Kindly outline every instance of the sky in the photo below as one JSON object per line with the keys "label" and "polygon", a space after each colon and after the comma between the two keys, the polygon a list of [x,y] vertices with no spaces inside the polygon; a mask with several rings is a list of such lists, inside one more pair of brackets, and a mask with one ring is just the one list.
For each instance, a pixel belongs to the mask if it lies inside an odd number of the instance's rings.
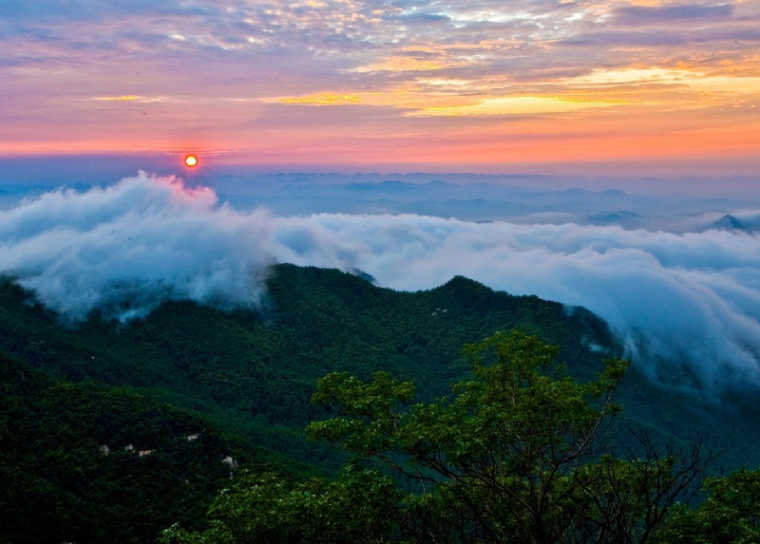
{"label": "sky", "polygon": [[176,0],[148,1],[0,0],[0,158],[81,157],[84,164],[128,158],[135,164],[172,164],[187,152],[198,153],[202,165],[247,166],[266,171],[468,172],[666,176],[754,176],[760,165],[760,1],[566,0],[293,0]]}

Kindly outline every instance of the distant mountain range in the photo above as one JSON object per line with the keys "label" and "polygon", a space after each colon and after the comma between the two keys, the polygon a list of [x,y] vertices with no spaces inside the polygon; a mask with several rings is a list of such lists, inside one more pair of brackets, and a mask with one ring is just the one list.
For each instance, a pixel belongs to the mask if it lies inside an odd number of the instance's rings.
{"label": "distant mountain range", "polygon": [[729,230],[737,230],[751,232],[755,232],[760,231],[760,213],[753,213],[751,214],[745,214],[741,215],[727,214],[722,217],[711,225],[710,228]]}
{"label": "distant mountain range", "polygon": [[[224,312],[188,302],[168,302],[145,318],[124,324],[104,320],[95,312],[81,325],[67,326],[8,278],[0,280],[0,476],[4,483],[0,488],[0,542],[130,542],[138,535],[144,540],[180,517],[186,526],[237,468],[292,473],[332,473],[343,460],[330,448],[303,440],[302,426],[324,413],[309,401],[316,379],[331,371],[345,371],[363,378],[381,369],[417,383],[419,398],[428,399],[447,393],[449,383],[469,373],[459,353],[464,344],[478,341],[498,330],[521,329],[561,348],[561,358],[579,379],[590,378],[606,356],[620,356],[621,350],[604,322],[586,310],[527,296],[512,296],[459,276],[429,291],[399,292],[374,286],[367,275],[279,264],[271,270],[263,310]],[[670,436],[683,445],[704,433],[726,450],[718,468],[760,465],[760,432],[756,426],[757,392],[734,392],[720,400],[669,392],[650,384],[634,366],[623,381],[618,396],[629,424],[664,439]]]}

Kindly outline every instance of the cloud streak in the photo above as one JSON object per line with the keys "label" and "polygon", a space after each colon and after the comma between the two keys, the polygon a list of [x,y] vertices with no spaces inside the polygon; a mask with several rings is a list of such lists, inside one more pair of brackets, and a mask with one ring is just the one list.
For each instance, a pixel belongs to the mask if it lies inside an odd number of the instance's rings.
{"label": "cloud streak", "polygon": [[713,6],[705,6],[697,4],[683,4],[671,6],[625,6],[613,11],[616,22],[626,25],[656,24],[695,19],[718,20],[732,15],[734,11],[734,6],[730,4],[721,4]]}
{"label": "cloud streak", "polygon": [[96,308],[123,319],[144,315],[164,300],[187,298],[225,308],[237,306],[255,307],[262,302],[267,268],[273,261],[363,271],[375,277],[380,285],[402,290],[429,289],[459,274],[514,294],[533,294],[572,306],[585,306],[607,320],[624,343],[635,362],[654,379],[686,389],[724,383],[760,383],[760,236],[742,231],[715,230],[683,234],[568,224],[517,225],[505,222],[481,223],[416,215],[370,215],[318,214],[302,217],[277,217],[263,210],[240,212],[220,203],[209,188],[188,189],[178,179],[153,177],[143,173],[110,186],[80,192],[57,190],[0,213],[0,272],[14,275],[51,308],[77,321]]}

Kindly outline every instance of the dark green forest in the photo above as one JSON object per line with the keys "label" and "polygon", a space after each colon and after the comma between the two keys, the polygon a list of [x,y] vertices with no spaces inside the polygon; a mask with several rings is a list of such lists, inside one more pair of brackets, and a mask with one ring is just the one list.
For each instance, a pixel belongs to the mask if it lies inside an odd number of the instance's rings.
{"label": "dark green forest", "polygon": [[[414,384],[378,371],[368,383],[346,373],[331,373],[319,380],[312,401],[337,408],[338,416],[311,423],[306,430],[311,439],[330,441],[351,455],[338,479],[328,483],[321,479],[291,482],[272,474],[247,474],[217,496],[208,512],[209,526],[199,533],[175,524],[162,534],[161,544],[266,542],[273,543],[513,543],[536,544],[579,543],[756,542],[760,534],[760,471],[739,471],[729,476],[701,481],[716,452],[698,440],[685,450],[659,442],[637,429],[633,441],[624,437],[614,423],[622,407],[613,401],[615,390],[629,363],[618,358],[607,359],[593,381],[581,382],[566,373],[565,366],[556,364],[557,348],[542,343],[537,337],[511,330],[465,347],[473,378],[452,384],[452,395],[414,404]],[[694,499],[701,489],[708,496],[699,504]]]}
{"label": "dark green forest", "polygon": [[[360,451],[346,445],[351,433],[314,433],[314,425],[352,412],[336,395],[350,384],[372,384],[385,375],[389,384],[415,384],[401,404],[445,407],[439,399],[452,398],[452,384],[479,378],[463,347],[476,345],[500,331],[517,330],[543,345],[556,346],[550,360],[563,366],[571,383],[590,384],[622,351],[604,323],[582,308],[570,312],[558,303],[500,293],[460,276],[433,290],[410,293],[379,288],[363,277],[330,270],[279,265],[271,270],[266,298],[259,309],[223,312],[189,302],[167,302],[144,319],[119,324],[93,312],[86,322],[71,324],[45,309],[9,278],[0,280],[0,474],[0,542],[132,542],[179,541],[282,542],[273,535],[291,535],[284,525],[270,524],[271,534],[250,529],[254,509],[275,500],[278,520],[308,519],[315,511],[322,517],[313,534],[292,533],[292,542],[337,542],[335,533],[371,535],[378,541],[435,541],[399,522],[399,504],[411,504],[409,496],[439,503],[414,506],[417,516],[404,509],[404,519],[433,528],[435,519],[463,527],[453,542],[489,542],[485,532],[453,506],[458,499],[477,500],[471,492],[442,486],[446,475],[424,472],[441,491],[421,493],[422,480],[392,469],[415,459],[408,442],[388,444],[392,464],[377,461],[382,448]],[[752,391],[717,397],[706,392],[677,393],[651,385],[633,365],[614,379],[614,404],[623,408],[605,432],[611,458],[598,457],[590,471],[623,472],[613,461],[639,449],[649,462],[639,474],[655,475],[656,461],[690,455],[694,444],[701,444],[700,469],[686,485],[691,492],[703,475],[729,473],[749,491],[758,485],[753,470],[760,464],[760,434],[755,425],[756,402]],[[670,542],[685,533],[677,527],[697,527],[728,511],[706,506],[727,503],[724,480],[709,480],[705,492],[692,496],[704,509],[673,505]],[[515,526],[489,528],[505,541],[519,541]],[[356,519],[340,518],[350,504],[357,505]],[[228,527],[247,523],[250,530],[235,536]],[[419,431],[439,438],[443,427]],[[335,380],[331,396],[325,389],[329,375]],[[299,503],[306,495],[317,501],[310,506]],[[460,418],[453,429],[470,424]],[[372,421],[370,413],[356,421]]]}

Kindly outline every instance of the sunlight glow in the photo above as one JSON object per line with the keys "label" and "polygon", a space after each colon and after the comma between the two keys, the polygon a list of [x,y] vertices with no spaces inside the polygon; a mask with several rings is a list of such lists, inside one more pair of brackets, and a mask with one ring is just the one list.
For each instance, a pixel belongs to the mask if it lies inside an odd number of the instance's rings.
{"label": "sunlight glow", "polygon": [[604,108],[619,105],[621,102],[572,100],[558,97],[517,96],[519,97],[502,97],[485,99],[475,104],[461,106],[427,107],[406,115],[413,116],[486,116],[509,115],[555,113],[571,112],[591,108]]}
{"label": "sunlight glow", "polygon": [[396,57],[391,57],[381,62],[356,68],[355,72],[359,73],[376,72],[382,72],[386,71],[395,72],[424,71],[431,71],[440,70],[443,66],[439,63],[410,57],[398,56]]}
{"label": "sunlight glow", "polygon": [[324,93],[320,94],[315,94],[293,97],[285,97],[275,100],[281,103],[288,104],[322,106],[328,105],[355,104],[359,102],[359,95],[355,94],[343,94]]}

